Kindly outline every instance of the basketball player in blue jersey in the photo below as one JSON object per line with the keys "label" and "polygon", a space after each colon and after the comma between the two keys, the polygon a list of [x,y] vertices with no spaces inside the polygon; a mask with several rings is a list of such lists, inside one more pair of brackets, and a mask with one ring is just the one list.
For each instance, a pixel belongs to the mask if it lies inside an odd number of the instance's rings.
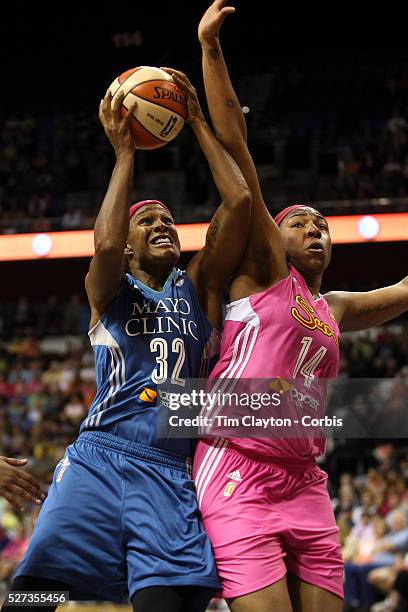
{"label": "basketball player in blue jersey", "polygon": [[186,96],[189,122],[208,162],[223,201],[211,221],[204,248],[194,257],[185,273],[175,267],[180,255],[180,242],[170,209],[158,200],[142,201],[128,209],[133,176],[135,143],[128,127],[133,108],[121,119],[121,95],[113,100],[108,92],[100,105],[100,119],[117,157],[109,187],[95,224],[95,253],[85,282],[91,308],[90,340],[95,352],[97,392],[79,436],[56,468],[50,492],[43,506],[26,555],[18,569],[11,590],[69,590],[72,597],[122,601],[127,593],[136,612],[202,612],[219,586],[210,543],[200,523],[195,490],[188,470],[193,447],[190,440],[158,439],[156,431],[156,405],[157,385],[168,378],[182,387],[186,378],[202,376],[217,352],[217,337],[222,325],[222,291],[238,264],[245,246],[250,217],[251,198],[241,172],[204,120],[194,88],[182,73],[174,73],[174,78]]}

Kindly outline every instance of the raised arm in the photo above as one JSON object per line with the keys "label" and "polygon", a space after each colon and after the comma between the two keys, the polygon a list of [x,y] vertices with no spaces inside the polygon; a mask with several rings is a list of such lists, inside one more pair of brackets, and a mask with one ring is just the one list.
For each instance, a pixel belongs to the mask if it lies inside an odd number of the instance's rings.
{"label": "raised arm", "polygon": [[[236,10],[232,7],[225,6],[227,0],[215,0],[203,15],[198,28],[198,34],[202,49],[202,66],[206,96],[211,117],[216,134],[237,163],[250,189],[253,200],[247,262],[250,268],[249,272],[250,276],[262,276],[258,283],[268,285],[274,281],[287,275],[287,269],[281,235],[266,207],[263,199],[255,166],[247,145],[247,134],[245,120],[238,99],[231,82],[223,55],[219,39],[219,31],[226,17]],[[259,257],[255,256],[262,251],[263,271],[261,275],[260,266],[256,263]],[[265,277],[265,270],[269,271],[270,278]]]}
{"label": "raised arm", "polygon": [[396,317],[408,310],[408,276],[399,282],[390,286],[366,292],[348,292],[342,291],[329,293],[325,296],[335,317],[339,324],[342,331],[357,331],[367,329],[374,326],[380,325]]}
{"label": "raised arm", "polygon": [[91,306],[91,327],[95,324],[115,296],[120,286],[124,268],[124,251],[129,228],[129,203],[132,185],[134,162],[135,142],[129,128],[131,116],[136,104],[129,109],[125,118],[121,118],[120,111],[123,95],[118,95],[112,104],[112,96],[109,90],[100,104],[99,118],[114,149],[116,157],[116,161],[107,192],[96,220],[94,230],[95,254],[92,259],[85,283],[89,301]]}
{"label": "raised arm", "polygon": [[217,328],[221,327],[220,295],[241,261],[246,246],[251,210],[251,196],[247,185],[236,163],[223,146],[217,139],[203,117],[195,90],[185,75],[172,69],[166,69],[186,94],[188,106],[188,120],[209,165],[216,186],[220,194],[222,202],[213,217],[207,233],[205,246],[192,260],[187,271],[194,284],[209,319]]}

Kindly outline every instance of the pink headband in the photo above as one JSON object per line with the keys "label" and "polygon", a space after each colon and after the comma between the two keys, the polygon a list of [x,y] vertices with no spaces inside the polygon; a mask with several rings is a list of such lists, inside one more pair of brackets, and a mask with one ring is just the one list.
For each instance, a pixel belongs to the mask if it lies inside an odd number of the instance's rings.
{"label": "pink headband", "polygon": [[166,210],[171,214],[170,210],[166,205],[161,202],[157,200],[144,200],[137,202],[130,207],[129,212],[129,217],[130,219],[135,215],[138,210],[144,206],[149,205],[158,205],[162,207]]}
{"label": "pink headband", "polygon": [[285,208],[277,214],[274,218],[275,221],[278,226],[287,215],[293,211],[299,209],[303,209],[310,210],[311,207],[305,205],[301,205],[295,204],[296,205],[292,205]]}

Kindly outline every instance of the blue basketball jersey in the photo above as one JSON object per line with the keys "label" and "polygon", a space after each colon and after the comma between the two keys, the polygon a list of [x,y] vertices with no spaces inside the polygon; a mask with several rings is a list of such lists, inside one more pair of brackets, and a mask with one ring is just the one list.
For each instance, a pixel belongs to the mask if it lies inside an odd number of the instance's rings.
{"label": "blue basketball jersey", "polygon": [[81,428],[81,432],[87,430],[102,430],[132,441],[162,449],[185,456],[192,455],[192,441],[184,439],[157,438],[157,385],[170,380],[182,389],[184,379],[207,377],[217,357],[219,350],[219,336],[207,319],[191,281],[184,271],[173,269],[161,291],[155,291],[128,274],[119,293],[97,323],[88,333],[95,354],[96,370],[96,395]]}

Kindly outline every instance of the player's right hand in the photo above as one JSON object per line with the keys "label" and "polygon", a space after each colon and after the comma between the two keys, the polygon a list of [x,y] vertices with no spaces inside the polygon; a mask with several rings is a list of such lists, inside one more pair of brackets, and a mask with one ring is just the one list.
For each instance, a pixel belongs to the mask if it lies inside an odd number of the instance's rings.
{"label": "player's right hand", "polygon": [[235,8],[231,6],[225,6],[228,0],[215,0],[206,11],[200,21],[198,28],[198,37],[201,42],[207,42],[212,40],[217,37],[224,21],[227,16],[235,12]]}
{"label": "player's right hand", "polygon": [[102,124],[106,134],[114,149],[117,157],[123,153],[127,153],[134,154],[136,147],[136,143],[134,138],[130,129],[130,124],[133,113],[137,106],[137,102],[134,101],[124,117],[122,119],[121,111],[122,103],[125,96],[123,90],[113,98],[111,91],[108,89],[103,99],[101,100],[99,110],[99,118]]}
{"label": "player's right hand", "polygon": [[196,90],[185,73],[175,69],[167,67],[161,67],[161,69],[168,73],[183,92],[186,97],[187,103],[187,120],[191,125],[196,121],[205,120],[201,109]]}
{"label": "player's right hand", "polygon": [[25,506],[29,503],[41,504],[45,496],[41,489],[40,484],[29,474],[22,469],[27,463],[27,459],[17,459],[0,456],[0,496],[2,496],[18,511],[23,511]]}

